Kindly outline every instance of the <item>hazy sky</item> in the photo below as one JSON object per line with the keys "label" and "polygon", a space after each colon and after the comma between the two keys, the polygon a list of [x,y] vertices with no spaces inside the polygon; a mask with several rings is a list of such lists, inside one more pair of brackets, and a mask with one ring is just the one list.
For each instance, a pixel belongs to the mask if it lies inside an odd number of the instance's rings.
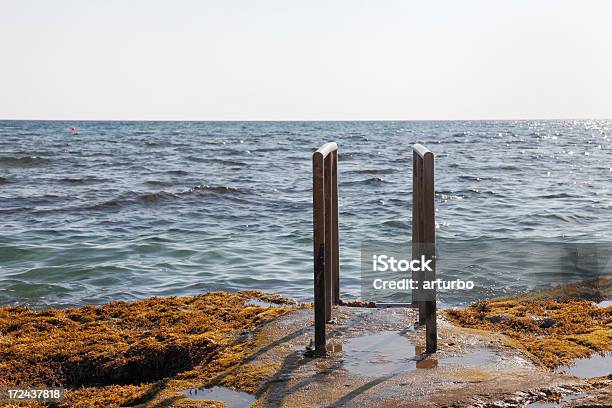
{"label": "hazy sky", "polygon": [[571,118],[612,118],[612,1],[483,0],[417,1],[397,0],[360,1],[222,0],[141,0],[0,0],[0,119],[192,119],[196,120],[389,119]]}

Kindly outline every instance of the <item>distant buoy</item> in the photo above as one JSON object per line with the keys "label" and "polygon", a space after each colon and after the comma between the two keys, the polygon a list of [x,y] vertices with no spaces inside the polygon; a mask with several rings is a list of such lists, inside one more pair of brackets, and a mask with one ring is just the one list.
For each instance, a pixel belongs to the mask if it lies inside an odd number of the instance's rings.
{"label": "distant buoy", "polygon": [[72,134],[74,135],[78,134],[77,128],[75,127],[70,127],[69,129]]}

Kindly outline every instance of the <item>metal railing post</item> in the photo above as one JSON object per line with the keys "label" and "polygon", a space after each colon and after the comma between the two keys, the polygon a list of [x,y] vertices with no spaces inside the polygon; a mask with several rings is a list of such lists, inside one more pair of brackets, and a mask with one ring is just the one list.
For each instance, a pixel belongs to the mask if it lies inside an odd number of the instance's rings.
{"label": "metal railing post", "polygon": [[325,249],[324,253],[325,257],[325,282],[326,294],[325,301],[326,319],[327,321],[331,320],[332,298],[332,280],[333,254],[332,209],[332,155],[328,154],[324,159],[325,211],[324,221],[325,223]]}
{"label": "metal railing post", "polygon": [[315,325],[315,341],[314,339],[315,352],[320,353],[325,353],[326,340],[325,281],[324,277],[325,263],[325,241],[324,218],[324,161],[323,156],[316,151],[313,155],[313,236],[314,262],[314,303]]}
{"label": "metal railing post", "polygon": [[[413,212],[412,227],[413,259],[425,255],[426,259],[432,259],[431,265],[433,272],[428,276],[429,280],[435,281],[435,200],[434,177],[434,154],[419,143],[413,146]],[[437,351],[436,294],[434,289],[432,293],[433,299],[422,301],[413,301],[413,305],[419,305],[419,323],[426,325],[426,353],[433,353]],[[413,279],[416,275],[421,287],[425,277],[425,273],[413,273]],[[422,289],[420,295],[425,294]]]}
{"label": "metal railing post", "polygon": [[[434,154],[430,152],[423,155],[423,185],[422,189],[423,197],[423,241],[425,244],[425,255],[427,259],[432,259],[431,265],[433,271],[430,276],[430,280],[435,281],[436,277],[435,258],[435,201],[434,178]],[[437,331],[436,308],[436,295],[434,288],[433,293],[433,299],[427,300],[424,304],[424,310],[426,330],[426,353],[433,353],[437,351]]]}
{"label": "metal railing post", "polygon": [[332,209],[331,213],[332,221],[332,237],[333,245],[332,243],[333,253],[332,281],[333,293],[332,300],[334,305],[340,304],[340,295],[339,289],[340,285],[339,276],[339,213],[338,202],[339,198],[338,187],[338,153],[337,149],[332,152]]}
{"label": "metal railing post", "polygon": [[313,224],[314,276],[315,354],[323,356],[326,352],[326,322],[332,319],[332,304],[340,303],[339,294],[339,255],[338,210],[337,147],[336,143],[327,143],[313,153]]}

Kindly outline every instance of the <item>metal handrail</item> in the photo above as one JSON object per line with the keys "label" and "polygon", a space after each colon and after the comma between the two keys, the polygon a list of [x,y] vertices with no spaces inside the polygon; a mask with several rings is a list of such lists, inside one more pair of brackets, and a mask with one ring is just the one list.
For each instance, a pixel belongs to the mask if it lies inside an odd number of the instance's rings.
{"label": "metal handrail", "polygon": [[433,157],[433,154],[429,149],[422,145],[417,143],[418,144],[413,145],[413,151],[417,153],[421,158],[423,158],[427,155],[432,155]]}
{"label": "metal handrail", "polygon": [[336,143],[334,142],[328,142],[315,151],[315,154],[320,154],[324,156],[322,157],[326,157],[329,153],[337,152],[338,148]]}
{"label": "metal handrail", "polygon": [[313,232],[315,327],[315,353],[321,355],[326,354],[326,322],[331,320],[332,304],[340,304],[339,291],[339,253],[338,212],[338,148],[336,143],[332,142],[325,144],[313,153]]}
{"label": "metal handrail", "polygon": [[[433,274],[430,278],[435,279],[435,201],[434,178],[434,154],[424,146],[416,143],[413,147],[413,191],[412,224],[413,259],[418,258],[422,255],[426,255],[428,259],[432,259]],[[431,354],[437,351],[437,326],[435,292],[433,294],[434,299],[425,301],[413,301],[413,305],[419,307],[419,324],[426,324],[426,351]],[[422,286],[423,277],[413,272],[413,278],[419,280]]]}

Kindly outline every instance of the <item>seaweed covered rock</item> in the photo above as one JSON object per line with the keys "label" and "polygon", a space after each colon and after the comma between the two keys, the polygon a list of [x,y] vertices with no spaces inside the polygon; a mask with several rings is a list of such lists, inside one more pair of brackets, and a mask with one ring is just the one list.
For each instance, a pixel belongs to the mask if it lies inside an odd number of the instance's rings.
{"label": "seaweed covered rock", "polygon": [[594,353],[612,352],[612,307],[601,307],[594,304],[609,297],[612,284],[612,279],[597,279],[531,293],[514,297],[477,301],[464,310],[447,310],[446,315],[452,322],[463,327],[487,330],[505,334],[513,338],[544,365],[550,368],[568,364],[572,359],[586,357]]}
{"label": "seaweed covered rock", "polygon": [[257,292],[243,293],[212,293],[191,297],[150,298],[135,302],[114,302],[101,306],[87,306],[75,309],[51,309],[36,311],[21,307],[0,307],[0,387],[64,387],[68,389],[64,403],[68,406],[121,406],[134,405],[145,401],[159,390],[161,380],[188,373],[196,367],[206,367],[206,375],[216,374],[214,369],[223,370],[225,365],[218,362],[228,360],[228,351],[240,344],[244,333],[253,330],[260,324],[293,309],[289,307],[265,307],[249,304],[250,299],[264,297],[267,302],[286,303],[283,299],[271,298]]}

